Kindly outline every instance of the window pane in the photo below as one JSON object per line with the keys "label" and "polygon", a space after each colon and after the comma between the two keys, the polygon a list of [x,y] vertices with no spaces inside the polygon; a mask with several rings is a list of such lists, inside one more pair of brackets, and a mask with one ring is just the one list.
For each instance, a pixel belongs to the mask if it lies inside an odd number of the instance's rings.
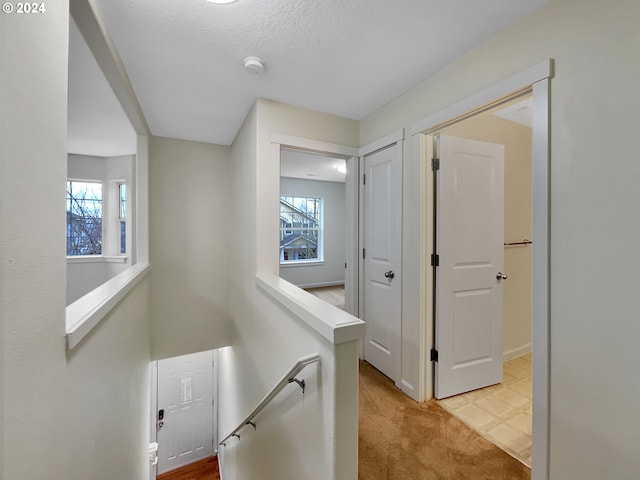
{"label": "window pane", "polygon": [[119,184],[119,218],[123,219],[126,218],[126,185],[124,184]]}
{"label": "window pane", "polygon": [[320,259],[319,248],[321,237],[321,207],[322,199],[318,197],[299,197],[287,195],[282,195],[280,205],[280,259],[282,263],[288,262]]}
{"label": "window pane", "polygon": [[85,182],[67,181],[67,255],[102,255],[102,184],[95,182]]}
{"label": "window pane", "polygon": [[126,223],[123,219],[120,222],[120,253],[125,255],[126,251]]}

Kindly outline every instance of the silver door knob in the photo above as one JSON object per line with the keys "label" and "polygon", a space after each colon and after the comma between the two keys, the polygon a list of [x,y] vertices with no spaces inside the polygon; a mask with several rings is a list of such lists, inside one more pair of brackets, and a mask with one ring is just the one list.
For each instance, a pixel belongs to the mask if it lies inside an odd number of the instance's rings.
{"label": "silver door knob", "polygon": [[507,274],[500,272],[498,272],[496,276],[497,280],[506,280],[508,278]]}
{"label": "silver door knob", "polygon": [[391,270],[388,271],[384,273],[385,278],[393,279],[395,277],[395,273]]}

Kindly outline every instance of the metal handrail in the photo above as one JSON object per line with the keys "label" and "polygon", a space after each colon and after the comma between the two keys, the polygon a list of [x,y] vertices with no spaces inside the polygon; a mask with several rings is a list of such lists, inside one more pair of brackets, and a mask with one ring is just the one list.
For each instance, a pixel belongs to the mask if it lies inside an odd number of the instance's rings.
{"label": "metal handrail", "polygon": [[238,434],[245,426],[250,425],[256,428],[256,424],[253,421],[258,414],[268,405],[270,401],[274,399],[282,389],[289,384],[295,382],[301,387],[304,393],[305,387],[305,381],[296,379],[296,375],[308,365],[320,361],[320,357],[318,353],[300,357],[296,362],[274,387],[266,395],[256,406],[246,418],[229,434],[218,444],[225,446],[225,442],[234,436],[240,438]]}

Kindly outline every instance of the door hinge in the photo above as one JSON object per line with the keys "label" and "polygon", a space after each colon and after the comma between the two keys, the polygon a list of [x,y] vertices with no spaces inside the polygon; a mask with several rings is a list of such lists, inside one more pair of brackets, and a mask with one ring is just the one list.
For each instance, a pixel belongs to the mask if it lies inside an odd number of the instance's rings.
{"label": "door hinge", "polygon": [[347,269],[347,264],[345,261],[345,267],[343,268]]}
{"label": "door hinge", "polygon": [[430,352],[430,360],[433,362],[438,362],[438,351],[435,349],[431,349]]}
{"label": "door hinge", "polygon": [[366,174],[363,174],[363,185],[366,185]]}
{"label": "door hinge", "polygon": [[440,166],[440,159],[438,158],[433,158],[431,162],[431,166],[433,171],[435,171],[439,170]]}
{"label": "door hinge", "polygon": [[365,259],[365,250],[363,247],[362,254],[362,258]]}
{"label": "door hinge", "polygon": [[439,255],[435,254],[432,254],[431,257],[431,266],[439,267]]}

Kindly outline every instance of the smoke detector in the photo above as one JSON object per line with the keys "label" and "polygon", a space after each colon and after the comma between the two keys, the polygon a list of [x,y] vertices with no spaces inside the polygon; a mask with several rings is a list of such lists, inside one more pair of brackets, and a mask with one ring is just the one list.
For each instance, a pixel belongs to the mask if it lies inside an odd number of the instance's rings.
{"label": "smoke detector", "polygon": [[252,73],[259,74],[263,73],[265,68],[264,63],[259,57],[249,56],[244,59],[244,68],[248,71]]}

